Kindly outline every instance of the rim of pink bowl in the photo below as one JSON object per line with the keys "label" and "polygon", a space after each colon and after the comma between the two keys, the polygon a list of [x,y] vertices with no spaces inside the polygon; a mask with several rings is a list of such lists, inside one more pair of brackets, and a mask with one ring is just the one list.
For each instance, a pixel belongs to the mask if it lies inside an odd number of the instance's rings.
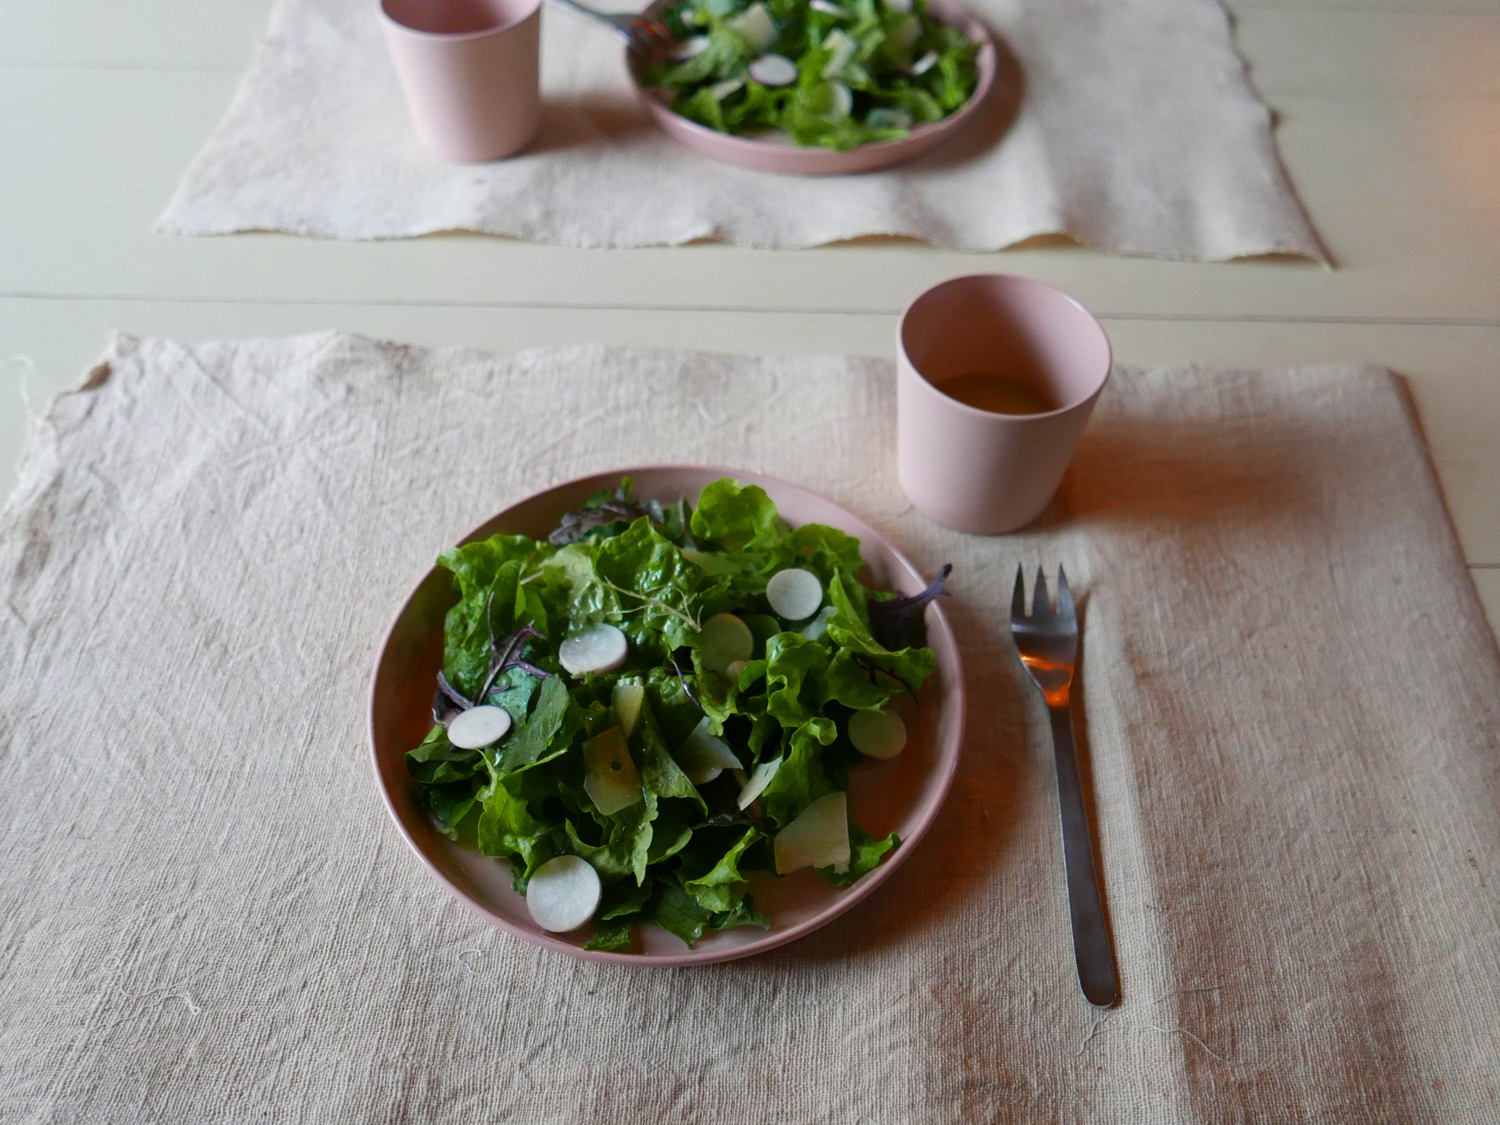
{"label": "rim of pink bowl", "polygon": [[[886,861],[851,885],[828,909],[786,930],[726,950],[688,950],[680,954],[650,955],[587,950],[557,938],[523,929],[473,900],[433,863],[407,829],[382,778],[373,719],[379,667],[404,614],[433,571],[429,570],[407,595],[382,636],[367,698],[369,754],[383,805],[402,838],[436,880],[463,905],[490,924],[532,944],[578,958],[616,964],[666,968],[727,962],[764,953],[799,939],[849,911],[892,875],[925,835],[946,801],[961,751],[966,719],[966,696],[956,639],[938,601],[928,603],[939,631],[952,648],[956,674],[951,698],[956,714],[953,751],[941,755],[936,774],[939,782],[935,795],[908,836]],[[858,523],[870,528],[871,535],[919,582],[922,574],[886,537],[855,514],[812,491],[767,474],[694,463],[663,463],[606,470],[562,481],[519,498],[472,529],[458,544],[468,543],[482,529],[513,510],[548,493],[600,478],[614,478],[648,472],[694,470],[773,484],[835,508]]]}
{"label": "rim of pink bowl", "polygon": [[388,10],[388,0],[374,0],[379,19],[390,28],[422,40],[453,43],[495,35],[515,29],[540,11],[542,0],[522,0],[526,5],[526,10],[519,14],[507,13],[505,18],[489,26],[465,31],[434,31],[417,27],[402,21]]}
{"label": "rim of pink bowl", "polygon": [[907,353],[905,332],[908,318],[917,305],[948,287],[979,282],[997,282],[1009,286],[1043,289],[1062,298],[1082,314],[1098,333],[1105,350],[1104,375],[1090,393],[1051,410],[1027,415],[1004,415],[1008,424],[1028,424],[1049,419],[1074,409],[1101,393],[1113,371],[1113,352],[1112,343],[1098,318],[1078,299],[1060,288],[1027,276],[994,272],[958,275],[935,283],[911,300],[901,313],[896,328],[896,340],[899,353],[918,378],[918,382],[927,394],[936,396],[947,405],[956,406],[969,415],[993,419],[995,414],[963,402],[947,394],[923,372]]}
{"label": "rim of pink bowl", "polygon": [[[820,175],[856,174],[876,171],[917,158],[953,136],[975,115],[992,90],[999,69],[994,38],[988,26],[953,0],[931,0],[928,10],[943,23],[959,27],[981,44],[976,60],[979,80],[969,100],[956,112],[936,122],[915,127],[906,138],[869,144],[840,152],[816,146],[800,146],[769,142],[751,137],[723,133],[675,113],[651,92],[658,88],[643,86],[640,76],[644,62],[627,48],[627,70],[640,100],[665,133],[702,155],[734,165],[781,174]],[[647,9],[647,14],[659,14],[668,0],[658,0]]]}

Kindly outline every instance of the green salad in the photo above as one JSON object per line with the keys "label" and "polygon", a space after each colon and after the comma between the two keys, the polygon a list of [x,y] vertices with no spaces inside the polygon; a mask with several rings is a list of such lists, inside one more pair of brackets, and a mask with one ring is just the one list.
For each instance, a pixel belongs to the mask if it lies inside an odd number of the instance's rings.
{"label": "green salad", "polygon": [[857,539],[826,525],[788,527],[763,489],[722,478],[703,490],[697,507],[635,500],[628,479],[567,515],[547,540],[503,534],[443,552],[438,563],[452,572],[458,602],[448,611],[430,734],[405,757],[422,803],[442,832],[508,862],[538,926],[560,933],[594,922],[589,949],[624,950],[637,923],[656,923],[691,944],[708,929],[769,924],[755,909],[747,876],[813,867],[834,886],[848,885],[877,866],[901,842],[895,834],[874,839],[848,815],[849,769],[865,756],[892,757],[905,743],[905,728],[891,703],[918,688],[934,670],[934,655],[909,637],[951,568],[914,598],[868,591],[854,578],[862,563]]}
{"label": "green salad", "polygon": [[726,133],[745,134],[782,129],[798,144],[844,151],[869,142],[901,139],[915,125],[937,121],[964,106],[976,88],[978,44],[927,14],[926,0],[678,0],[664,14],[665,21],[681,42],[672,59],[646,71],[645,84],[676,90],[671,108],[680,115]]}

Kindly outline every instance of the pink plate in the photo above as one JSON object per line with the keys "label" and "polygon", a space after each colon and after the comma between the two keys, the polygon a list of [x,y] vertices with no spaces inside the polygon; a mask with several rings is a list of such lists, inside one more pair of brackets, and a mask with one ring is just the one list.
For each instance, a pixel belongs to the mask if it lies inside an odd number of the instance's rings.
{"label": "pink plate", "polygon": [[[430,570],[401,607],[382,644],[372,679],[370,710],[373,766],[386,806],[402,835],[442,885],[482,918],[524,940],[571,955],[606,962],[676,966],[724,961],[763,952],[801,937],[847,911],[889,877],[927,830],[946,796],[957,763],[964,721],[963,681],[956,639],[942,611],[935,603],[926,610],[927,639],[936,656],[936,672],[921,691],[920,707],[907,710],[909,741],[901,756],[889,761],[866,760],[851,769],[850,807],[859,823],[877,837],[896,830],[904,843],[879,867],[848,888],[834,888],[809,869],[778,879],[765,874],[751,877],[757,909],[771,919],[771,929],[737,928],[706,935],[689,950],[679,938],[654,926],[640,927],[632,953],[584,951],[593,927],[562,935],[546,933],[532,922],[523,896],[512,891],[510,865],[451,841],[435,830],[414,799],[415,786],[405,768],[404,753],[418,744],[430,728],[432,687],[441,663],[444,615],[454,600],[449,571]],[[564,483],[512,505],[477,528],[464,543],[502,532],[544,537],[567,511],[578,508],[588,495],[632,476],[637,497],[673,502],[684,496],[694,500],[706,484],[726,476],[763,487],[793,526],[819,521],[860,538],[866,566],[862,579],[875,587],[912,595],[927,584],[914,566],[866,522],[821,497],[775,478],[713,467],[667,465],[619,469]]]}
{"label": "pink plate", "polygon": [[[784,135],[757,137],[728,135],[675,114],[669,107],[674,91],[643,86],[641,78],[646,62],[636,53],[628,52],[627,64],[640,99],[660,128],[674,139],[712,159],[769,172],[815,175],[853,174],[889,167],[915,158],[952,136],[974,117],[993,86],[997,71],[997,52],[989,30],[953,0],[930,0],[928,10],[936,19],[963,30],[971,40],[982,44],[976,59],[979,80],[968,102],[955,113],[935,123],[917,126],[904,139],[867,144],[845,152],[816,147],[797,146]],[[667,0],[657,0],[646,12],[657,16],[667,5]]]}

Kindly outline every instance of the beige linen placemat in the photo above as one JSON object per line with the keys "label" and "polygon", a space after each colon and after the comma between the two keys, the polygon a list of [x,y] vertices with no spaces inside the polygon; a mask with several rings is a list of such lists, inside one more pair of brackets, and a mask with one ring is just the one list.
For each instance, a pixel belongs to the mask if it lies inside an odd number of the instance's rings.
{"label": "beige linen placemat", "polygon": [[[55,403],[0,529],[0,1120],[23,1122],[973,1123],[983,1121],[1492,1123],[1500,1112],[1500,667],[1397,385],[1383,370],[1330,367],[1278,371],[1122,370],[1106,392],[1053,515],[1025,535],[981,539],[938,530],[909,509],[892,478],[893,369],[876,360],[740,358],[608,348],[519,353],[432,352],[332,334],[239,343],[116,340],[102,380]],[[367,764],[363,707],[368,674],[387,617],[440,549],[511,500],[575,474],[671,458],[727,463],[787,477],[865,515],[930,572],[947,560],[972,706],[962,763],[943,816],[878,894],[819,933],[757,959],[683,971],[596,965],[539,950],[479,923],[429,878],[386,819]],[[1016,563],[1064,562],[1086,602],[1081,709],[1124,1001],[1107,1015],[1084,1003],[1073,975],[1048,731],[1006,640],[1006,608]]]}
{"label": "beige linen placemat", "polygon": [[835,178],[779,176],[709,162],[658,132],[634,100],[617,37],[549,4],[543,11],[544,128],[530,152],[504,162],[447,164],[418,148],[374,17],[374,0],[279,0],[264,43],[225,118],[187,174],[159,225],[172,234],[214,234],[258,228],[358,240],[464,229],[577,246],[637,246],[713,239],[764,247],[803,247],[869,235],[908,235],[962,250],[994,250],[1038,234],[1061,233],[1106,250],[1206,261],[1279,251],[1321,259],[1321,250],[1278,162],[1268,111],[1252,95],[1218,0],[966,0],[1004,39],[1002,79],[987,116],[953,144],[911,165],[876,174]]}

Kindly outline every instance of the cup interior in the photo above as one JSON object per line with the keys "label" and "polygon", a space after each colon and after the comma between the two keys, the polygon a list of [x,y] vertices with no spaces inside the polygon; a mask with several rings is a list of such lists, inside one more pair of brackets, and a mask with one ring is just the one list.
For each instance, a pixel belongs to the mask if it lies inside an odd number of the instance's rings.
{"label": "cup interior", "polygon": [[410,30],[434,35],[468,35],[499,30],[518,24],[536,10],[539,0],[381,0],[382,11],[392,21]]}
{"label": "cup interior", "polygon": [[1067,409],[1091,398],[1104,384],[1111,366],[1110,345],[1101,325],[1077,301],[1051,286],[1023,277],[996,274],[962,277],[943,282],[921,295],[906,311],[901,324],[901,344],[907,359],[924,380],[941,391],[943,383],[961,376],[990,375],[1014,381],[1040,394],[1054,410]]}

